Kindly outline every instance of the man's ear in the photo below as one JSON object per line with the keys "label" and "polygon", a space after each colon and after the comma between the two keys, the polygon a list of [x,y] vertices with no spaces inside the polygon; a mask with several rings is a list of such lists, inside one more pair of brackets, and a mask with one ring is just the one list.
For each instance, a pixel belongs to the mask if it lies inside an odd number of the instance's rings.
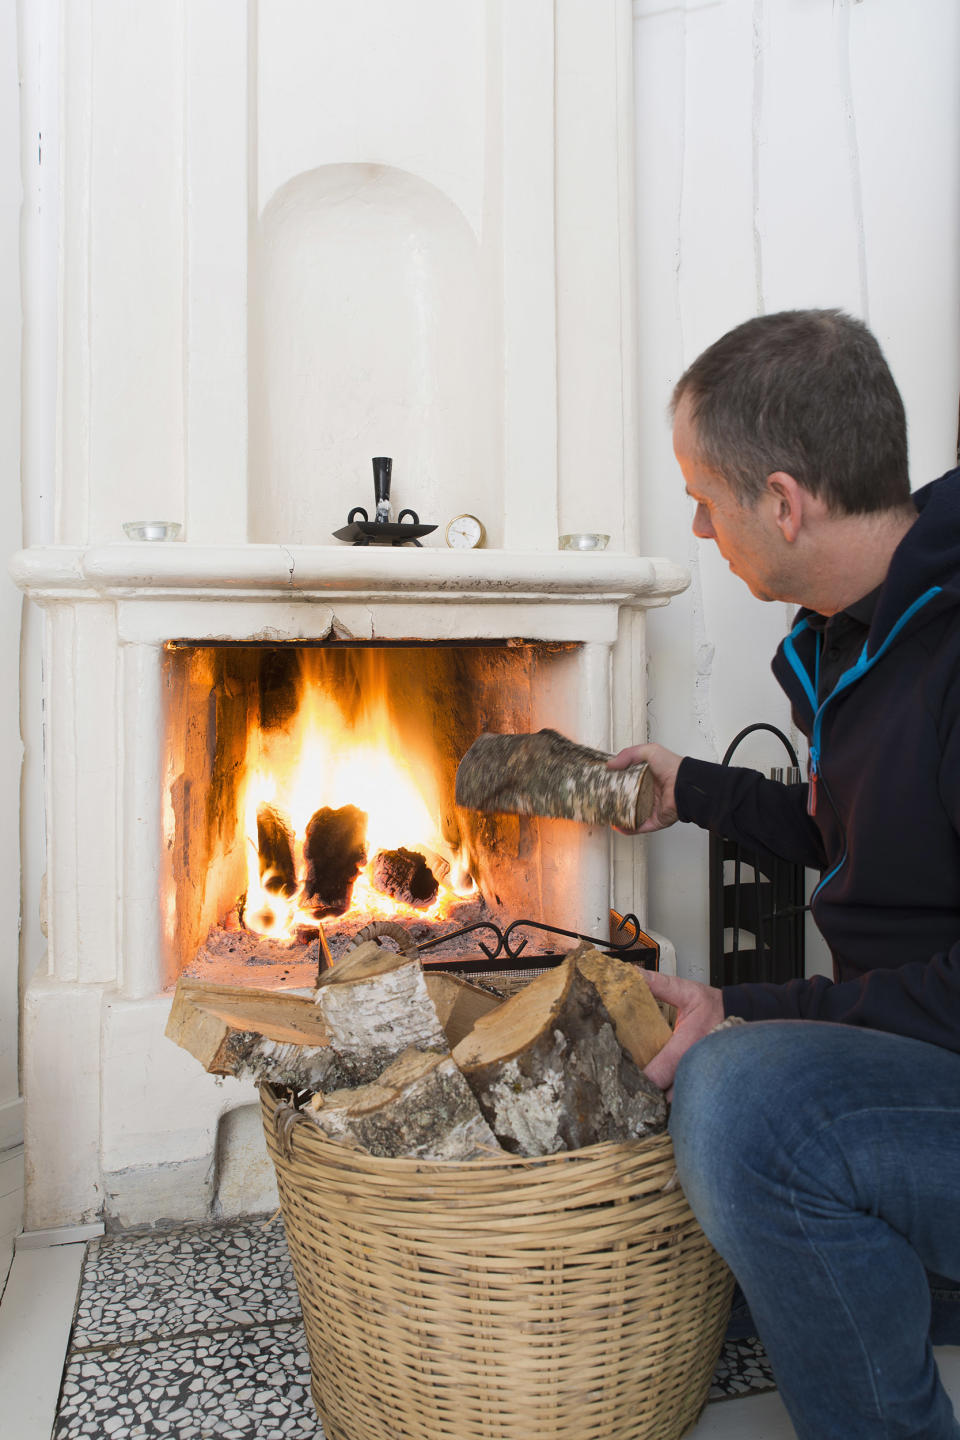
{"label": "man's ear", "polygon": [[773,472],[766,477],[767,493],[775,503],[774,517],[783,537],[789,543],[795,543],[800,533],[803,523],[806,493],[794,477],[785,472]]}

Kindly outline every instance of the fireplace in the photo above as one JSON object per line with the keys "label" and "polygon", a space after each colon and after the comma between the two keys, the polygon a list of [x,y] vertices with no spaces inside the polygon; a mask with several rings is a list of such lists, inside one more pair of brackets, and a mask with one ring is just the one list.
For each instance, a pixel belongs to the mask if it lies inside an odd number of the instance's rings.
{"label": "fireplace", "polygon": [[[407,924],[456,928],[456,915],[477,905],[504,922],[524,917],[604,938],[611,906],[645,921],[646,895],[643,843],[570,822],[471,815],[452,806],[452,778],[461,754],[481,730],[556,729],[583,743],[612,751],[641,737],[645,710],[645,611],[685,587],[687,574],[672,562],[608,552],[586,555],[264,546],[213,547],[159,542],[23,552],[14,565],[17,581],[46,612],[46,798],[49,968],[27,990],[25,1028],[29,1224],[33,1229],[99,1221],[118,1227],[261,1208],[249,1174],[259,1143],[255,1089],[246,1083],[219,1083],[163,1036],[175,977],[194,962],[211,927],[228,927],[249,890],[250,808],[270,798],[285,813],[291,798],[279,790],[248,794],[244,776],[265,768],[288,738],[319,711],[357,741],[362,765],[380,767],[388,749],[414,779],[430,831],[396,832],[384,842],[433,851],[450,865],[444,913],[407,915]],[[357,790],[310,791],[306,807],[374,804],[368,775]],[[270,983],[295,983],[309,974],[285,967],[270,972]],[[320,921],[331,937],[358,921],[345,914]],[[661,940],[661,966],[675,964],[669,942]],[[248,968],[249,983],[264,983],[263,964]],[[398,806],[415,819],[410,793]]]}

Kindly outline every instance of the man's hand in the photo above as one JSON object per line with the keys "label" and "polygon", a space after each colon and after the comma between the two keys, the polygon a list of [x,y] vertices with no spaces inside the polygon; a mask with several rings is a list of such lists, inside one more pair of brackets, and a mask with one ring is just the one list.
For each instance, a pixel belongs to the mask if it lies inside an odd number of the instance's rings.
{"label": "man's hand", "polygon": [[655,784],[653,809],[650,817],[636,830],[620,830],[625,834],[642,834],[664,829],[675,823],[678,818],[675,800],[675,781],[682,757],[657,744],[647,744],[623,749],[608,761],[607,768],[611,770],[622,770],[631,765],[647,763]]}
{"label": "man's hand", "polygon": [[646,1067],[644,1072],[649,1079],[661,1089],[670,1093],[678,1063],[688,1049],[712,1030],[724,1019],[724,1010],[721,990],[698,982],[656,972],[644,972],[644,977],[654,998],[675,1006],[678,1012],[673,1036]]}

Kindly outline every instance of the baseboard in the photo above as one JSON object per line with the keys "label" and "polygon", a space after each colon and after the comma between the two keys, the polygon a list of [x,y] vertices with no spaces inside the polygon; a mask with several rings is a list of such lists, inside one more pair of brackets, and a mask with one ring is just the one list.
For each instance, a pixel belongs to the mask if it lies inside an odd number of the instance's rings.
{"label": "baseboard", "polygon": [[102,1236],[105,1232],[104,1223],[97,1223],[24,1232],[15,1237],[15,1251],[44,1249],[51,1247],[85,1242]]}
{"label": "baseboard", "polygon": [[0,1105],[0,1152],[22,1145],[24,1136],[24,1104],[22,1096]]}

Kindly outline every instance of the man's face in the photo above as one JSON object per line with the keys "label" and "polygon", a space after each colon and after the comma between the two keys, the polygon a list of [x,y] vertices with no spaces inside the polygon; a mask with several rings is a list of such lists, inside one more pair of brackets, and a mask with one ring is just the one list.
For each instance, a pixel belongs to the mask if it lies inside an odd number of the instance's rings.
{"label": "man's face", "polygon": [[682,398],[677,407],[674,424],[674,450],[686,483],[687,494],[697,503],[692,529],[698,538],[713,540],[733,573],[745,582],[755,596],[763,600],[784,599],[786,579],[781,570],[786,558],[781,535],[775,519],[776,504],[774,496],[764,495],[752,506],[741,504],[727,482],[714,471],[707,468],[696,458],[695,436],[686,400]]}

